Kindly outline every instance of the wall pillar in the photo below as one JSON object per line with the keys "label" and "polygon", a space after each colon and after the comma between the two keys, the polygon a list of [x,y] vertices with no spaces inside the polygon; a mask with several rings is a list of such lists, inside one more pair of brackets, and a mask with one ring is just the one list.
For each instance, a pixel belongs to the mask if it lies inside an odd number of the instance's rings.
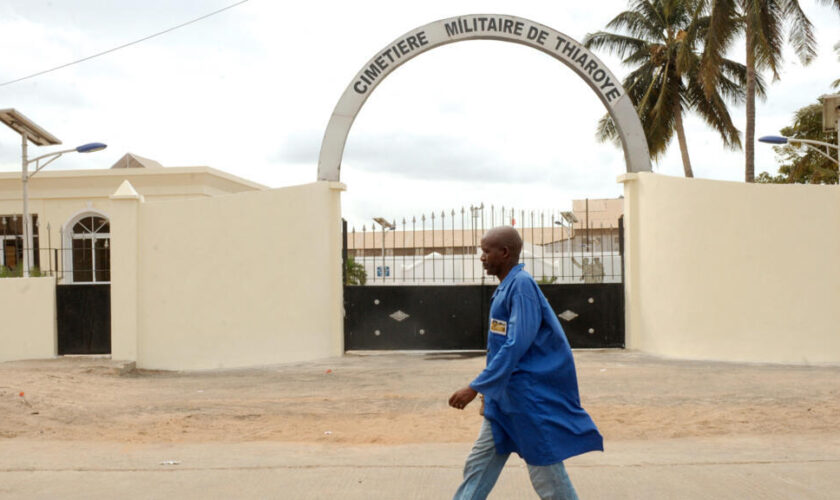
{"label": "wall pillar", "polygon": [[618,176],[618,182],[624,184],[624,259],[625,323],[625,348],[630,349],[638,349],[638,337],[641,329],[639,312],[640,296],[639,288],[640,270],[640,263],[639,234],[641,221],[640,214],[640,191],[639,174],[635,173],[629,173]]}
{"label": "wall pillar", "polygon": [[111,289],[111,331],[112,359],[118,360],[137,361],[139,337],[138,292],[139,261],[138,257],[139,229],[139,214],[140,206],[144,201],[127,179],[110,197],[112,204],[110,225]]}
{"label": "wall pillar", "polygon": [[342,356],[345,350],[344,341],[344,301],[343,297],[344,285],[342,281],[343,269],[342,249],[343,245],[342,236],[342,222],[340,198],[341,193],[347,189],[345,183],[328,181],[329,191],[329,213],[328,217],[330,222],[329,231],[330,254],[331,280],[330,288],[331,292],[330,308],[332,312],[331,352],[331,356]]}

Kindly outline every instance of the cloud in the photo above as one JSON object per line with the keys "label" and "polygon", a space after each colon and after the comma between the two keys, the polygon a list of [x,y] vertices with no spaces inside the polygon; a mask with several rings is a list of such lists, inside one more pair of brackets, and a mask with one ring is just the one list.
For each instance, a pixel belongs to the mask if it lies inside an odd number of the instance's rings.
{"label": "cloud", "polygon": [[[18,140],[16,145],[9,141],[3,140],[0,144],[0,171],[20,171],[20,161],[21,153],[20,140]],[[4,129],[2,137],[12,137],[17,134],[4,125],[0,125],[0,130]]]}
{"label": "cloud", "polygon": [[377,137],[367,136],[357,138],[349,145],[345,156],[346,162],[357,168],[370,172],[386,172],[403,177],[448,180],[480,180],[484,182],[499,182],[515,180],[521,177],[523,171],[505,168],[504,163],[476,142],[449,136],[422,136],[402,134],[391,134]]}
{"label": "cloud", "polygon": [[281,147],[277,150],[266,157],[271,161],[295,163],[317,163],[321,142],[324,131],[306,130],[304,131],[292,131],[283,138]]}
{"label": "cloud", "polygon": [[[160,161],[165,165],[208,165],[271,186],[313,181],[323,132],[337,99],[363,63],[395,37],[427,22],[468,12],[511,12],[509,0],[468,0],[456,5],[440,0],[401,5],[397,10],[384,1],[364,4],[315,1],[300,3],[250,2],[202,22],[97,59],[0,90],[0,107],[15,107],[71,146],[95,140],[109,143],[109,149],[95,155],[69,155],[50,168],[106,168],[128,150]],[[625,170],[622,150],[594,141],[595,124],[605,109],[579,77],[547,55],[520,45],[491,41],[449,44],[412,60],[383,81],[363,107],[348,138],[341,179],[350,187],[343,199],[345,212],[369,221],[371,215],[395,216],[479,202],[531,207],[565,207],[572,198],[615,196],[622,191],[614,179]],[[141,37],[232,3],[227,1],[175,2],[164,0],[105,2],[100,1],[8,0],[0,5],[0,51],[5,55],[0,74],[10,78],[76,59]],[[823,38],[819,60],[804,70],[790,57],[781,81],[770,86],[770,98],[757,106],[758,135],[778,132],[797,108],[812,101],[840,72],[831,46],[836,42],[836,12],[807,1],[803,6]],[[516,4],[516,14],[555,28],[577,39],[599,29],[626,6],[626,0],[557,6],[538,0],[524,0]],[[696,117],[686,119],[690,154],[698,177],[735,180],[743,179],[743,153],[723,151],[716,134]],[[19,136],[8,129],[0,134],[0,168],[19,169]],[[676,141],[654,171],[668,175],[683,175]],[[756,145],[756,167],[776,170],[771,149]],[[615,57],[597,54],[620,79],[627,71]],[[743,128],[743,107],[731,109],[736,125]]]}

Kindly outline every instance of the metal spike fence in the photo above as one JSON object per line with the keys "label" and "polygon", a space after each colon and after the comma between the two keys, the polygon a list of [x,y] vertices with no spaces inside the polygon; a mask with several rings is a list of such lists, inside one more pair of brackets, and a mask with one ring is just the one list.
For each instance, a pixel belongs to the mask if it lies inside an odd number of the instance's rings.
{"label": "metal spike fence", "polygon": [[[29,249],[23,243],[21,218],[14,216],[0,216],[0,278],[19,277],[23,274],[22,264],[24,252],[30,252],[31,276],[56,276],[59,282],[86,283],[105,283],[110,281],[110,236],[98,237],[72,238],[72,247],[53,247],[49,223],[46,228],[46,238],[42,238],[39,234],[37,214],[34,219],[33,249]],[[63,232],[59,230],[59,240],[64,241]]]}
{"label": "metal spike fence", "polygon": [[[31,276],[35,277],[44,276],[53,276],[58,278],[59,284],[63,282],[82,283],[105,283],[110,282],[110,263],[108,246],[91,248],[90,244],[73,248],[36,248],[31,251],[32,258]],[[27,250],[22,245],[22,239],[4,241],[4,259],[0,264],[0,278],[17,277],[22,277],[22,253]],[[73,268],[69,269],[64,263],[73,260]]]}
{"label": "metal spike fence", "polygon": [[376,219],[373,224],[349,228],[345,238],[348,261],[346,283],[355,285],[460,284],[490,284],[498,282],[495,277],[486,276],[480,261],[480,241],[486,231],[496,226],[509,225],[517,229],[524,243],[520,261],[540,284],[618,283],[623,281],[623,232],[621,218],[611,224],[602,222],[592,223],[580,217],[577,223],[568,222],[559,211],[540,211],[488,206],[482,204],[399,220]]}

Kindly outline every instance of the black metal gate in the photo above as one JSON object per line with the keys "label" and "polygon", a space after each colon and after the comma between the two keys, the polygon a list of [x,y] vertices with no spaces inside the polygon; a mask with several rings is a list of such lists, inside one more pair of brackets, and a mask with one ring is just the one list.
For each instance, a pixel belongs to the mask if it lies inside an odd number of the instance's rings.
{"label": "black metal gate", "polygon": [[58,355],[75,354],[111,354],[111,329],[110,284],[79,285],[58,285],[56,289],[57,311]]}
{"label": "black metal gate", "polygon": [[486,308],[487,287],[468,285],[464,286],[357,286],[345,287],[345,345],[346,350],[371,349],[432,349],[451,350],[484,348],[483,326],[486,322],[482,313]]}
{"label": "black metal gate", "polygon": [[[460,229],[456,211],[451,211],[447,226],[446,212],[441,212],[435,228],[435,214],[420,219],[421,226],[416,229],[416,219],[399,223],[377,218],[380,231],[348,231],[344,223],[344,325],[346,350],[480,350],[485,348],[489,306],[495,285],[484,284],[495,278],[485,277],[478,260],[480,240],[485,228],[501,224],[515,225],[515,216],[525,222],[527,213],[501,210],[498,221],[491,205],[488,226],[479,212],[483,206],[468,210],[477,217],[468,225],[464,220],[467,211],[462,209]],[[573,348],[624,348],[623,220],[619,218],[616,226],[589,224],[588,201],[586,211],[580,214],[585,224],[572,215],[565,227],[552,215],[545,217],[530,213],[530,225],[517,228],[527,246],[521,257],[526,269],[537,279],[541,289],[558,318]],[[425,226],[427,219],[432,227],[428,231]]]}
{"label": "black metal gate", "polygon": [[[345,350],[476,350],[485,348],[489,305],[494,286],[345,286]],[[582,285],[540,285],[541,289],[556,313],[573,348],[624,347],[624,293],[622,284],[586,284]]]}

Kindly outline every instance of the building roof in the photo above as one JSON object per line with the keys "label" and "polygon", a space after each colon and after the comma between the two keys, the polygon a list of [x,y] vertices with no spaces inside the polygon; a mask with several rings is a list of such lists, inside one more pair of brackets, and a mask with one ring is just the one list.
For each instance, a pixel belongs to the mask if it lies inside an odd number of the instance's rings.
{"label": "building roof", "polygon": [[160,163],[154,160],[148,159],[132,153],[127,153],[109,168],[111,169],[128,168],[148,168],[157,169],[164,168]]}
{"label": "building roof", "polygon": [[[406,224],[396,223],[397,230],[384,232],[386,249],[417,248],[444,248],[478,246],[484,231],[470,228],[428,229],[428,221],[425,230],[410,223]],[[588,223],[590,231],[618,227],[618,219],[623,213],[623,197],[614,199],[573,200],[573,211],[578,220],[574,225],[576,233],[586,229]],[[571,235],[566,227],[557,226],[539,227],[530,227],[518,225],[516,227],[525,243],[536,245],[543,245],[568,239]],[[348,249],[373,249],[382,247],[383,233],[378,227],[374,230],[367,227],[365,231],[354,229],[348,231]]]}
{"label": "building roof", "polygon": [[609,227],[616,227],[618,219],[623,215],[624,202],[624,198],[616,198],[612,199],[593,199],[573,200],[573,212],[579,220],[574,226],[576,230],[586,228],[587,214],[590,228]]}
{"label": "building roof", "polygon": [[[187,196],[214,196],[245,191],[260,191],[269,189],[268,187],[228,173],[205,166],[179,167],[164,167],[159,162],[128,152],[109,169],[62,170],[43,170],[30,180],[30,198],[35,199],[88,198],[109,197],[124,180],[129,180],[136,189],[148,199],[166,199]],[[20,172],[0,172],[0,199],[21,199]]]}
{"label": "building roof", "polygon": [[[483,234],[482,230],[462,229],[457,229],[414,230],[402,230],[388,231],[384,233],[386,249],[417,248],[443,248],[479,246]],[[543,245],[569,238],[567,229],[556,226],[552,227],[534,228],[527,227],[518,229],[524,242],[536,245]],[[350,230],[348,234],[348,249],[376,249],[382,247],[383,232],[379,230],[354,231]]]}

